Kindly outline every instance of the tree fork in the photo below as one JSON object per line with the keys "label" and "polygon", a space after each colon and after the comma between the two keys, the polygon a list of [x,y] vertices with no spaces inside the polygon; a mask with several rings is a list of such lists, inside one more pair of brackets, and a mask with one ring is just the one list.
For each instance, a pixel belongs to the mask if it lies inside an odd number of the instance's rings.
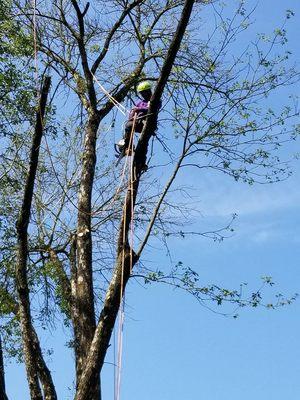
{"label": "tree fork", "polygon": [[[137,259],[128,245],[128,235],[131,218],[131,211],[134,206],[139,185],[140,177],[144,167],[148,148],[149,141],[156,127],[157,121],[157,114],[159,107],[159,102],[168,79],[191,15],[192,10],[195,0],[186,0],[182,12],[179,22],[162,69],[162,71],[150,103],[149,115],[136,150],[134,160],[137,176],[132,186],[127,192],[123,214],[120,226],[117,254],[117,260],[114,273],[105,297],[105,301],[85,365],[79,384],[77,392],[74,400],[86,400],[87,396],[95,378],[100,372],[102,368],[121,301],[120,293],[124,293],[125,288],[130,276],[132,266],[137,262]],[[132,206],[132,195],[134,200]],[[123,281],[123,287],[120,286]]]}
{"label": "tree fork", "polygon": [[[72,290],[74,305],[74,313],[75,317],[73,321],[75,337],[75,351],[77,383],[79,382],[82,371],[95,331],[96,326],[94,306],[94,301],[92,269],[92,246],[91,223],[91,202],[96,160],[96,150],[97,132],[101,121],[109,112],[114,106],[109,100],[102,109],[96,112],[90,111],[86,128],[82,170],[79,193],[78,208],[77,230],[76,235],[76,270],[73,276]],[[115,94],[115,98],[119,101],[123,100],[131,87],[136,81],[139,74],[142,70],[145,60],[142,58],[131,75],[130,74],[126,80],[123,87]],[[95,394],[97,400],[101,394]]]}

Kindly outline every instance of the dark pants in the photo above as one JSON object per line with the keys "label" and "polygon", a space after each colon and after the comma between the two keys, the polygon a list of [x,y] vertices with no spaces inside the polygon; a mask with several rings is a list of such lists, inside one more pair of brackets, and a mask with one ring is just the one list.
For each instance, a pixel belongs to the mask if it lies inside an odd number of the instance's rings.
{"label": "dark pants", "polygon": [[[130,141],[131,133],[133,129],[134,120],[130,120],[126,122],[125,128],[124,139],[125,143],[124,147],[126,151],[127,150],[130,144]],[[144,118],[139,118],[141,119],[135,120],[134,132],[141,133],[144,125]]]}

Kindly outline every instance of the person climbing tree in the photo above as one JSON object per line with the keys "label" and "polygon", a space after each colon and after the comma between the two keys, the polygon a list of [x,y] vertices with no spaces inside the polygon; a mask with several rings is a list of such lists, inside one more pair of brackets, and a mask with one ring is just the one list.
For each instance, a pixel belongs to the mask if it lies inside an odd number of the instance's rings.
{"label": "person climbing tree", "polygon": [[134,132],[141,133],[145,122],[149,107],[149,102],[151,98],[152,94],[152,88],[151,83],[147,81],[142,81],[137,87],[137,91],[142,98],[131,110],[129,114],[129,118],[125,126],[124,135],[122,139],[117,143],[116,148],[117,155],[118,159],[117,164],[126,154],[130,155],[130,141],[131,133]]}

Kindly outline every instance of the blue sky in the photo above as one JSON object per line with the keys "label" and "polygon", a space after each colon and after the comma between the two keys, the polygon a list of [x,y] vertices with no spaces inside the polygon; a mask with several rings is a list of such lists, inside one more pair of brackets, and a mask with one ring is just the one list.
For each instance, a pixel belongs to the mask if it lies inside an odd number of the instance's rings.
{"label": "blue sky", "polygon": [[[122,377],[122,400],[137,398],[148,400],[155,398],[162,400],[196,399],[225,400],[249,399],[280,400],[294,400],[300,396],[300,349],[298,336],[300,331],[300,301],[278,310],[252,309],[243,309],[238,319],[225,318],[202,307],[192,297],[160,286],[143,287],[131,283],[126,296],[127,308],[124,337],[124,353]],[[300,291],[300,207],[299,162],[294,161],[294,174],[289,180],[277,184],[249,186],[234,182],[223,176],[205,175],[197,185],[201,198],[198,207],[202,214],[196,223],[217,226],[228,220],[232,213],[238,213],[238,218],[234,224],[235,231],[232,237],[220,243],[200,238],[177,241],[171,256],[176,261],[181,260],[198,271],[204,283],[220,283],[224,286],[235,288],[242,282],[248,282],[253,289],[259,286],[261,275],[271,275],[277,286],[266,293],[267,299],[280,291],[288,296]],[[299,57],[299,30],[300,4],[295,1],[264,0],[259,2],[255,17],[255,32],[265,32],[278,26],[286,9],[293,9],[296,14],[289,27],[289,48]],[[61,400],[72,399],[68,386],[72,386],[73,372],[69,353],[65,350],[61,339],[62,331],[49,333],[43,344],[55,347],[55,355],[50,363],[54,378],[59,390]],[[24,378],[24,367],[7,363],[6,373],[9,399],[24,400],[29,399]],[[112,348],[103,372],[103,400],[113,399],[113,366],[108,362],[113,362]],[[152,263],[169,263],[164,250],[159,250]],[[297,153],[298,142],[294,147],[288,151]],[[250,0],[246,4],[257,4]]]}

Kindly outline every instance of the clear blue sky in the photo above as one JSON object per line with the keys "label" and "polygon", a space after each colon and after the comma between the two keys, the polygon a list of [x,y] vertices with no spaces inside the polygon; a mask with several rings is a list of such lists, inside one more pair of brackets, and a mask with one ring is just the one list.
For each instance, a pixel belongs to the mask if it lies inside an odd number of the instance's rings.
{"label": "clear blue sky", "polygon": [[[243,309],[238,320],[222,317],[203,308],[193,299],[184,294],[161,287],[151,286],[146,289],[138,285],[130,284],[127,295],[127,311],[124,336],[124,356],[122,378],[122,400],[142,399],[147,400],[199,400],[254,400],[294,400],[300,397],[300,348],[299,343],[300,321],[300,300],[290,306],[274,311],[262,309]],[[275,185],[251,187],[236,183],[223,176],[203,176],[197,186],[202,195],[199,207],[208,223],[217,224],[228,219],[229,215],[235,212],[239,215],[234,236],[220,244],[199,238],[177,242],[173,252],[174,261],[182,260],[197,270],[205,283],[220,283],[228,287],[237,287],[242,282],[249,282],[249,286],[256,288],[262,275],[270,275],[276,283],[273,293],[280,292],[290,295],[300,291],[300,182],[299,165],[296,161],[294,176],[287,181]],[[299,56],[300,3],[294,0],[260,0],[255,16],[256,20],[255,32],[267,32],[277,27],[286,9],[293,9],[297,14],[289,25],[289,48]],[[50,365],[62,400],[72,399],[68,386],[72,386],[73,373],[69,353],[64,351],[60,331],[48,335],[44,344],[54,347],[56,352]],[[11,400],[28,400],[24,380],[24,367],[9,363],[6,368],[8,393]],[[103,400],[113,399],[113,366],[106,364],[103,375]],[[162,250],[152,262],[168,262]],[[110,353],[106,361],[113,362],[113,357]],[[245,2],[250,5],[256,3],[251,0]],[[298,152],[296,147],[288,150]],[[199,217],[199,224],[205,219]]]}

